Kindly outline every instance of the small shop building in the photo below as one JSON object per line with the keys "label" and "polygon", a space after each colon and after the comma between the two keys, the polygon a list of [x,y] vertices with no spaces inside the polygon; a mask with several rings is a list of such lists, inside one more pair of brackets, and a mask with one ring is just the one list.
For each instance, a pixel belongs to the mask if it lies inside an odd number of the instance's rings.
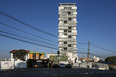
{"label": "small shop building", "polygon": [[37,52],[29,52],[28,66],[28,67],[33,68],[37,68],[48,67],[49,65],[49,60],[48,59],[44,59],[44,57],[45,53]]}

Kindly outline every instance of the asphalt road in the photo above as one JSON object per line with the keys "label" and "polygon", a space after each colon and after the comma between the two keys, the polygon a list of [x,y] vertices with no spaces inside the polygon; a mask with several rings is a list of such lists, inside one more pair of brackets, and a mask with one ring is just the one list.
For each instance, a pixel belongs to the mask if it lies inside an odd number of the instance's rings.
{"label": "asphalt road", "polygon": [[44,68],[30,68],[26,69],[20,69],[12,70],[0,71],[0,77],[58,77],[58,74],[59,76],[60,77],[116,77],[116,71],[106,71],[98,70],[86,69],[82,69],[76,68],[72,69],[68,68],[70,69],[67,68],[63,69],[59,69],[59,74],[58,73],[58,69]]}

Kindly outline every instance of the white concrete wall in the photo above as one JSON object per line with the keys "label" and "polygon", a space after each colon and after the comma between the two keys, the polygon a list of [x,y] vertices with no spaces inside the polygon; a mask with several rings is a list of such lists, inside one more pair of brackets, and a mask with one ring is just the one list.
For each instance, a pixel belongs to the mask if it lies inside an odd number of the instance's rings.
{"label": "white concrete wall", "polygon": [[[0,61],[0,69],[3,70],[8,69],[21,68],[27,68],[27,61],[23,61],[19,60],[15,61],[13,60],[11,61]],[[14,64],[15,64],[15,65],[14,66]]]}
{"label": "white concrete wall", "polygon": [[[19,60],[15,61],[15,68],[27,68],[27,61],[24,61]],[[13,63],[14,63],[14,62],[13,61]]]}
{"label": "white concrete wall", "polygon": [[[109,70],[108,64],[99,63],[89,62],[88,64],[89,68],[94,69],[105,70]],[[78,63],[78,67],[85,68],[87,68],[87,63],[83,62],[85,63]]]}
{"label": "white concrete wall", "polygon": [[10,61],[0,61],[0,69],[3,70],[8,69],[12,69],[12,62]]}

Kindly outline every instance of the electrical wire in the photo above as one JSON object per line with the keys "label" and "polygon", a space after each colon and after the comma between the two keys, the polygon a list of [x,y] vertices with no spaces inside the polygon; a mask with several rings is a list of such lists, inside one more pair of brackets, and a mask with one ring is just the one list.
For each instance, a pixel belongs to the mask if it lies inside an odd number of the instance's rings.
{"label": "electrical wire", "polygon": [[26,37],[18,35],[11,33],[0,30],[0,32],[11,35],[16,36],[22,38],[28,39],[34,41],[39,42],[50,45],[54,46],[58,46],[53,44],[47,43],[33,39]]}
{"label": "electrical wire", "polygon": [[38,46],[39,46],[52,49],[58,50],[58,48],[56,48],[52,47],[39,44],[27,41],[16,38],[6,35],[2,34],[0,34],[0,36],[6,37],[9,38],[20,41],[31,44]]}
{"label": "electrical wire", "polygon": [[96,45],[92,43],[90,43],[92,46],[93,44],[93,46],[98,48],[109,52],[116,53],[116,51],[109,50]]}
{"label": "electrical wire", "polygon": [[4,26],[6,26],[15,30],[28,34],[41,39],[47,40],[47,41],[56,43],[58,43],[52,40],[47,39],[34,34],[27,32],[17,28],[11,26],[1,22],[0,23],[1,24]]}
{"label": "electrical wire", "polygon": [[44,31],[38,28],[28,24],[21,20],[17,19],[17,18],[5,13],[1,11],[0,10],[0,14],[1,14],[14,20],[20,23],[25,25],[26,26],[31,28],[35,30],[43,33],[57,38],[57,36],[50,33]]}

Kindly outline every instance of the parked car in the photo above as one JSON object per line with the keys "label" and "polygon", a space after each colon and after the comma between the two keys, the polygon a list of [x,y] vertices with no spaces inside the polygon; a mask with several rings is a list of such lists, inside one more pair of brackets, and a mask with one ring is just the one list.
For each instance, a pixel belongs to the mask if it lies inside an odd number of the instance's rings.
{"label": "parked car", "polygon": [[67,64],[66,67],[67,68],[72,68],[72,65],[71,64]]}
{"label": "parked car", "polygon": [[63,64],[59,64],[60,69],[61,68],[65,68],[65,64],[61,63]]}
{"label": "parked car", "polygon": [[109,65],[109,70],[116,70],[116,66],[114,65]]}
{"label": "parked car", "polygon": [[58,68],[59,67],[58,64],[54,64],[53,67],[54,68]]}

